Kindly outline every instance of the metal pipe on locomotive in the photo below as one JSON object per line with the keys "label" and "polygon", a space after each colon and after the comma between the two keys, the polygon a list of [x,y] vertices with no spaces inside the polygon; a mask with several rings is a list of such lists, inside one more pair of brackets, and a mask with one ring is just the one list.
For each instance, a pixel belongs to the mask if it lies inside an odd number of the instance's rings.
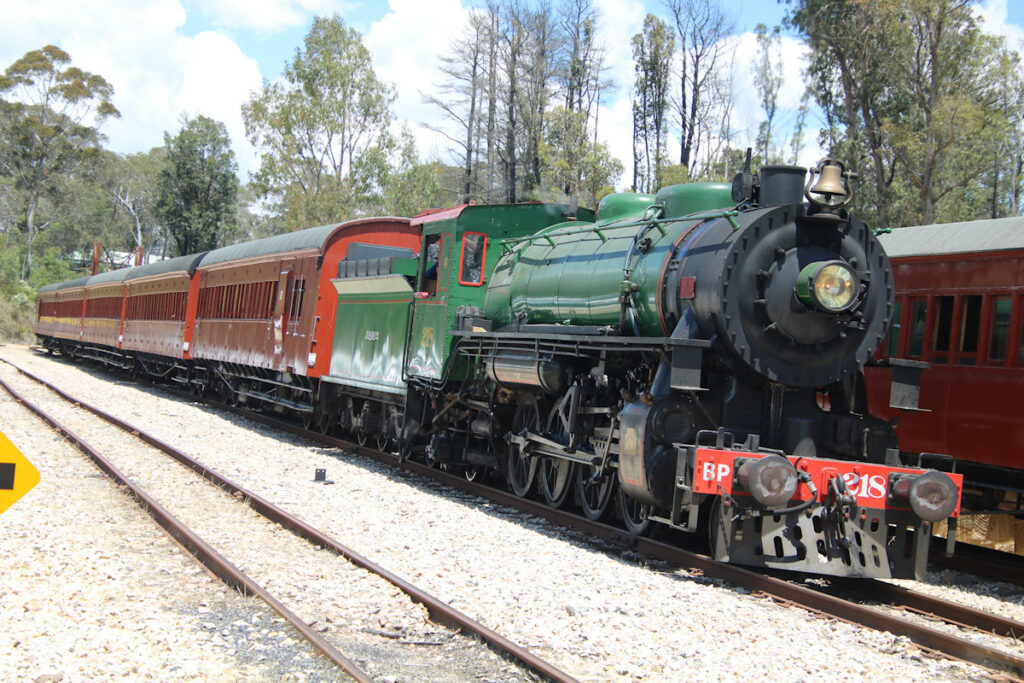
{"label": "metal pipe on locomotive", "polygon": [[[893,281],[887,257],[868,227],[844,210],[851,197],[850,174],[840,162],[826,158],[808,175],[801,167],[764,167],[758,177],[745,170],[732,185],[694,184],[666,187],[656,195],[615,194],[602,201],[595,222],[570,221],[502,242],[503,254],[490,275],[482,308],[461,311],[453,353],[466,364],[443,384],[418,382],[410,372],[411,438],[428,438],[427,457],[444,462],[503,470],[514,493],[527,496],[535,484],[549,504],[561,506],[573,489],[584,514],[597,519],[609,513],[613,499],[628,530],[642,534],[654,523],[708,535],[713,556],[722,560],[824,574],[903,577],[923,575],[932,524],[959,514],[960,476],[899,466],[892,425],[866,414],[862,370],[885,337],[892,311]],[[893,385],[895,404],[912,409],[913,385]]]}

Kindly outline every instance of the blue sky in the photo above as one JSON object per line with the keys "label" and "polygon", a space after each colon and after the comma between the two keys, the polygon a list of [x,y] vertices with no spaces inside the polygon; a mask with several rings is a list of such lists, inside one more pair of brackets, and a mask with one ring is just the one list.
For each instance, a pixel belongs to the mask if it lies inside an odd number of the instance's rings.
{"label": "blue sky", "polygon": [[[422,96],[439,78],[437,62],[466,20],[469,4],[481,4],[480,0],[389,0],[385,2],[361,2],[357,0],[4,0],[4,21],[0,23],[0,63],[5,67],[27,51],[53,42],[69,52],[76,65],[104,76],[115,86],[114,102],[123,115],[103,128],[110,148],[121,153],[141,152],[162,144],[163,134],[177,132],[182,114],[203,114],[224,122],[232,138],[243,181],[259,162],[255,152],[245,138],[239,108],[264,81],[279,79],[284,64],[300,45],[315,15],[336,13],[362,33],[380,79],[395,84],[398,95],[394,112],[415,134],[421,157],[446,159],[447,150],[443,139],[429,128],[441,119],[438,112],[422,104]],[[601,106],[600,136],[627,167],[618,185],[623,188],[630,180],[630,119],[628,87],[633,75],[628,38],[639,30],[646,11],[665,16],[660,0],[592,0],[604,16],[597,33],[606,45],[608,73],[622,87]],[[750,144],[761,116],[749,79],[756,48],[752,33],[757,23],[780,24],[787,8],[774,0],[754,2],[723,0],[724,8],[733,15],[739,37],[733,46],[736,146]],[[805,48],[792,37],[784,37],[782,53],[784,82],[778,124],[782,129],[792,126],[803,89],[800,72]],[[1006,35],[1011,46],[1024,48],[1024,0],[985,0],[978,5],[987,30]],[[802,164],[818,159],[822,152],[810,143],[800,152]]]}

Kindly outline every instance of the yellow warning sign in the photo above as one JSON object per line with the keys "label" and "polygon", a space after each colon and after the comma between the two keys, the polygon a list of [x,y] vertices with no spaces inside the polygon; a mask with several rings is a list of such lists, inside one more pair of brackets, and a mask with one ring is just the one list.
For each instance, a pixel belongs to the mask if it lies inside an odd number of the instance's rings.
{"label": "yellow warning sign", "polygon": [[0,432],[0,513],[4,512],[36,485],[40,480],[40,475],[38,471],[17,449],[4,435]]}

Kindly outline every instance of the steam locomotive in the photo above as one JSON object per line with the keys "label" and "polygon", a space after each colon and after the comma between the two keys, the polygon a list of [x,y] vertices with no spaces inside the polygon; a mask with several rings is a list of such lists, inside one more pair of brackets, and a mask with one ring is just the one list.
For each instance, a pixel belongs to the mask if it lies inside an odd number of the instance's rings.
{"label": "steam locomotive", "polygon": [[[517,496],[539,494],[551,506],[575,505],[592,520],[617,515],[630,532],[643,535],[655,525],[706,535],[714,558],[743,564],[845,576],[910,577],[923,575],[932,524],[958,515],[963,478],[956,474],[901,466],[892,425],[867,414],[862,371],[886,335],[893,308],[892,270],[881,246],[864,223],[847,213],[851,173],[838,161],[826,159],[812,169],[778,166],[740,173],[732,184],[696,183],[666,187],[655,195],[623,193],[604,198],[596,213],[556,204],[454,207],[404,219],[368,219],[313,229],[40,289],[37,330],[41,345],[51,350],[157,376],[255,408],[293,413],[324,431],[335,431],[475,477],[498,473]],[[892,358],[891,405],[902,409],[916,407],[918,366]]]}

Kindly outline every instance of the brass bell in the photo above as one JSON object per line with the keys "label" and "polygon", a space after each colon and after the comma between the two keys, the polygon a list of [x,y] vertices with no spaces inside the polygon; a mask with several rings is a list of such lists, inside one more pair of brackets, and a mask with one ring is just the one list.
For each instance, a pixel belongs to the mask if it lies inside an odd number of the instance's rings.
{"label": "brass bell", "polygon": [[826,203],[831,203],[832,196],[839,196],[845,198],[848,193],[844,187],[843,178],[843,174],[844,170],[840,164],[829,159],[826,159],[820,169],[818,182],[810,189],[811,193],[825,196]]}

